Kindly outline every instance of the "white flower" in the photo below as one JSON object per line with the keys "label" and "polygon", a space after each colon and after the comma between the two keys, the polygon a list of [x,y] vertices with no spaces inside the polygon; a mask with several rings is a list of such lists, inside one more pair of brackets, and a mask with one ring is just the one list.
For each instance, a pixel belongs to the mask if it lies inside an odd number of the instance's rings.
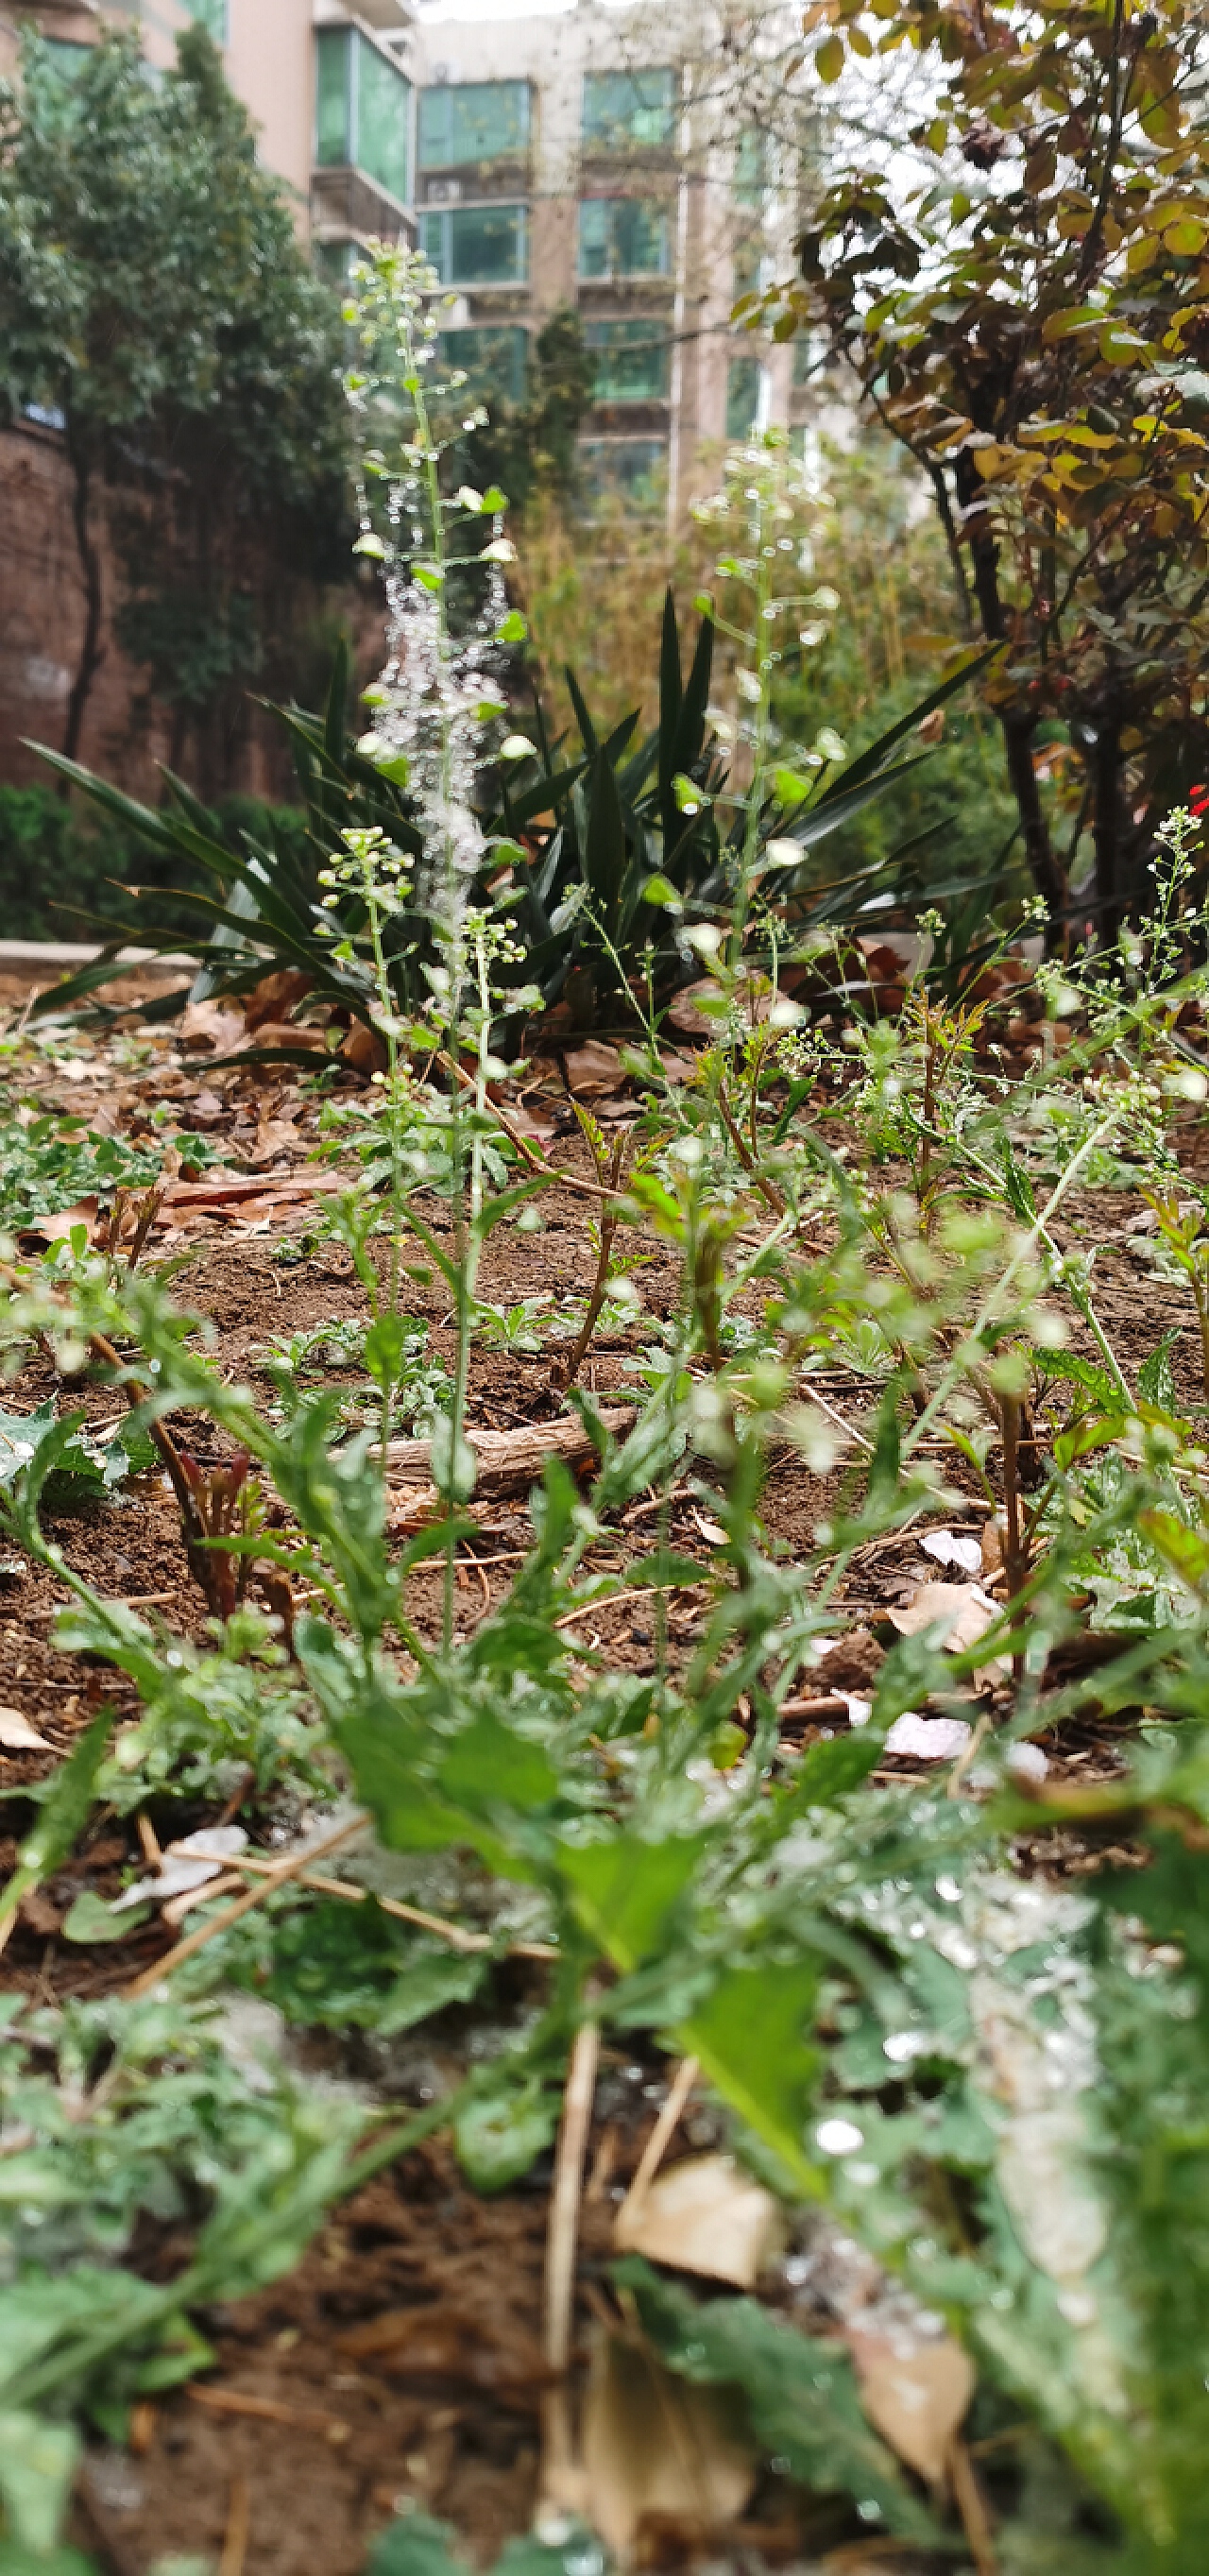
{"label": "white flower", "polygon": [[517,761],[537,756],[534,744],[522,734],[512,734],[505,738],[500,747],[500,758],[510,761]]}
{"label": "white flower", "polygon": [[512,564],[517,561],[517,550],[511,540],[504,536],[493,541],[483,550],[479,560],[486,563]]}

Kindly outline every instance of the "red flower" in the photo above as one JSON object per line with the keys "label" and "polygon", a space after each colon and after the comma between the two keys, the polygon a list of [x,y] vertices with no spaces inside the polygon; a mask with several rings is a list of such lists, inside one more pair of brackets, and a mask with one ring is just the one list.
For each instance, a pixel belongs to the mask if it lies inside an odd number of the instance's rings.
{"label": "red flower", "polygon": [[1209,785],[1201,783],[1192,785],[1189,792],[1189,807],[1195,819],[1199,822],[1209,810]]}

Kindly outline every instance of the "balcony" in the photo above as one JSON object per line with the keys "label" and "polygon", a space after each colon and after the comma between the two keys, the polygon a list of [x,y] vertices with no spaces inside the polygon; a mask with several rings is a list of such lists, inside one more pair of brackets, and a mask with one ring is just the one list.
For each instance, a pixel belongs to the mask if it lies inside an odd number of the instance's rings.
{"label": "balcony", "polygon": [[316,30],[316,135],[312,185],[314,230],[320,243],[379,235],[411,238],[413,229],[407,210],[410,196],[411,85],[391,53],[360,25],[330,18]]}

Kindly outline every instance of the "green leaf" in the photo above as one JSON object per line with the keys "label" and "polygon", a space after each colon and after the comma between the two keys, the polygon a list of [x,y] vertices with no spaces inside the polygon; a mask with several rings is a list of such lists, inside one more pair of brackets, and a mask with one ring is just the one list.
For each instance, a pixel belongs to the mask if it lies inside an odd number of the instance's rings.
{"label": "green leaf", "polygon": [[1180,1337],[1180,1329],[1177,1325],[1168,1331],[1148,1360],[1137,1371],[1137,1389],[1143,1400],[1165,1414],[1173,1415],[1176,1405],[1176,1392],[1170,1354]]}
{"label": "green leaf", "polygon": [[815,1962],[808,1958],[791,1963],[734,1967],[724,1972],[708,1998],[676,2035],[685,2055],[696,2055],[710,2079],[746,2123],[772,2147],[799,2189],[816,2196],[822,2189],[821,2178],[805,2154],[802,2140],[820,2054],[806,2036],[816,2006],[818,1974]]}
{"label": "green leaf", "polygon": [[557,1794],[558,1776],[543,1749],[505,1725],[486,1710],[459,1734],[452,1748],[438,1766],[437,1776],[442,1789],[454,1802],[474,1812],[493,1814],[502,1806],[531,1811],[547,1806]]}
{"label": "green leaf", "polygon": [[612,2266],[612,2279],[634,2297],[644,2330],[666,2368],[700,2385],[731,2386],[742,2392],[752,2434],[761,2451],[783,2461],[792,2480],[819,2494],[847,2493],[860,2503],[873,2502],[884,2525],[900,2537],[925,2544],[939,2540],[937,2526],[864,2416],[848,2351],[841,2341],[809,2337],[748,2297],[700,2302],[659,2276],[639,2257],[627,2257]]}
{"label": "green leaf", "polygon": [[527,621],[519,611],[511,610],[505,615],[496,631],[495,640],[502,643],[513,644],[525,641],[529,631]]}
{"label": "green leaf", "polygon": [[17,1853],[17,1867],[0,1897],[0,1923],[15,1911],[25,1893],[51,1873],[72,1850],[92,1808],[98,1774],[106,1753],[113,1722],[113,1711],[105,1709],[81,1735],[67,1758],[43,1789],[43,1810],[37,1825]]}
{"label": "green leaf", "polygon": [[0,2413],[0,2491],[5,2511],[6,2533],[18,2546],[44,2558],[49,2555],[56,2546],[81,2448],[79,2437],[73,2427],[14,2410]]}
{"label": "green leaf", "polygon": [[814,63],[818,77],[826,85],[833,85],[840,77],[844,67],[845,47],[839,34],[832,34],[815,50]]}
{"label": "green leaf", "polygon": [[110,1904],[93,1891],[85,1890],[77,1895],[61,1928],[64,1937],[76,1943],[114,1942],[124,1940],[143,1928],[151,1918],[154,1908],[144,1906],[115,1915]]}
{"label": "green leaf", "polygon": [[794,1775],[789,1803],[795,1812],[808,1813],[812,1807],[833,1805],[857,1788],[878,1762],[882,1750],[880,1732],[875,1728],[866,1728],[857,1732],[811,1743]]}
{"label": "green leaf", "polygon": [[365,2576],[469,2576],[468,2563],[455,2547],[456,2535],[452,2526],[441,2523],[419,2510],[397,2518],[375,2543],[367,2561]]}
{"label": "green leaf", "polygon": [[250,1967],[247,1980],[298,2025],[397,2032],[410,2027],[452,2002],[469,2000],[481,1985],[488,1963],[482,1955],[465,1955],[419,1937],[385,1912],[373,1896],[357,1903],[331,1898],[300,1907],[277,1924],[268,1978]]}
{"label": "green leaf", "polygon": [[1106,364],[1114,366],[1136,366],[1151,361],[1153,354],[1150,344],[1139,334],[1121,323],[1108,323],[1100,334],[1098,344],[1099,355]]}
{"label": "green leaf", "polygon": [[602,1950],[622,1971],[631,1971],[659,1946],[707,1845],[707,1835],[680,1836],[653,1843],[640,1841],[633,1835],[620,1834],[612,1840],[574,1845],[559,1843],[555,1853],[556,1866],[570,1888],[574,1913]]}
{"label": "green leaf", "polygon": [[487,2193],[503,2190],[522,2177],[552,2142],[557,2130],[560,2104],[557,2092],[544,2089],[536,2075],[501,2085],[499,2090],[470,2102],[455,2122],[454,2135],[459,2159],[475,2189]]}

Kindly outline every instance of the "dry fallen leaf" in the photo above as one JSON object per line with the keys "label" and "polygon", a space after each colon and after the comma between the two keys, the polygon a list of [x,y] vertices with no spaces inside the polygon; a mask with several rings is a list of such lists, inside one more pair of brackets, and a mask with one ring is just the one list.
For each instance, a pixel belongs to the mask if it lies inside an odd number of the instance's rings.
{"label": "dry fallen leaf", "polygon": [[614,2231],[618,2248],[641,2253],[648,2259],[750,2289],[781,2245],[784,2225],[777,2200],[728,2155],[716,2153],[686,2159],[664,2170],[638,2197],[621,2205]]}
{"label": "dry fallen leaf", "polygon": [[638,2345],[601,2335],[596,2347],[584,2406],[579,2510],[619,2557],[630,2549],[644,2514],[688,2515],[709,2526],[733,2521],[743,2509],[756,2479],[756,2455],[734,2431],[734,2402],[727,2392],[700,2387],[673,2377]]}
{"label": "dry fallen leaf", "polygon": [[[977,1584],[928,1583],[920,1584],[901,1608],[886,1612],[887,1619],[900,1635],[915,1635],[937,1626],[940,1631],[940,1643],[951,1652],[961,1652],[973,1646],[1000,1617],[1000,1610]],[[1008,1668],[1009,1658],[989,1657],[987,1662]]]}
{"label": "dry fallen leaf", "polygon": [[849,2330],[848,2338],[859,2381],[862,2406],[870,2422],[906,2464],[935,2487],[942,2483],[950,2447],[967,2411],[976,2383],[976,2373],[964,2349],[949,2335],[927,2340],[908,2339],[902,2349],[886,2334],[861,2331],[859,2327]]}
{"label": "dry fallen leaf", "polygon": [[21,1712],[12,1707],[0,1707],[0,1747],[10,1751],[52,1749]]}
{"label": "dry fallen leaf", "polygon": [[34,1238],[45,1244],[68,1240],[76,1227],[83,1227],[90,1243],[96,1230],[99,1204],[96,1195],[89,1195],[70,1208],[50,1214],[32,1217],[18,1229],[18,1243],[23,1248]]}
{"label": "dry fallen leaf", "polygon": [[598,1040],[588,1040],[582,1045],[566,1053],[565,1062],[567,1083],[573,1095],[581,1099],[616,1092],[626,1080],[618,1049]]}
{"label": "dry fallen leaf", "polygon": [[188,1003],[179,1025],[180,1038],[187,1048],[222,1054],[233,1051],[246,1042],[246,1024],[243,1011],[212,1000]]}

